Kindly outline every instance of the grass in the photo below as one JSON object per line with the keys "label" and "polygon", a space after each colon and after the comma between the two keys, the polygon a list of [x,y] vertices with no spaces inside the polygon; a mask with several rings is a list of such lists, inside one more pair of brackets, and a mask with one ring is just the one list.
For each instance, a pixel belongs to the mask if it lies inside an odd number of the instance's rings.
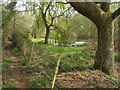
{"label": "grass", "polygon": [[[37,60],[40,60],[36,63],[36,62],[37,61],[33,60],[34,65],[38,66],[34,67],[30,66],[31,67],[26,67],[26,73],[30,75],[34,75],[35,73],[43,71],[40,69],[38,69],[39,65],[43,65],[43,69],[48,73],[46,74],[53,73],[46,68],[48,67],[52,70],[54,70],[56,65],[57,59],[55,56],[57,55],[55,54],[62,55],[62,60],[60,64],[59,71],[60,72],[71,72],[76,70],[81,71],[87,69],[92,69],[93,64],[95,55],[95,52],[91,51],[85,51],[85,48],[88,46],[72,47],[56,46],[48,44],[43,44],[43,42],[38,42],[40,43],[36,43],[37,49],[38,47],[37,51],[43,52],[44,51],[45,54],[46,52],[45,58],[48,58],[46,59],[44,59],[42,63],[38,65],[36,64],[38,64],[38,63],[42,61],[41,58]],[[39,85],[40,84],[41,84],[41,86],[45,87],[49,87],[50,82],[48,78],[44,76],[40,80],[40,83],[39,81],[39,80],[32,80],[29,84],[28,86],[34,88],[34,87],[38,87]],[[21,63],[23,66],[27,66],[27,64],[28,60],[26,59],[24,60],[22,60]],[[39,49],[39,47],[45,48],[43,51],[43,49]],[[48,75],[52,78],[53,78],[53,75]],[[50,57],[48,57],[46,56],[48,55],[49,56],[50,54]]]}
{"label": "grass", "polygon": [[[69,71],[73,70],[72,69],[75,70],[72,68],[76,68],[82,70],[83,70],[87,68],[93,68],[91,67],[94,61],[95,53],[96,52],[90,51],[85,51],[86,47],[89,47],[87,46],[72,47],[56,46],[48,44],[44,44],[42,40],[36,39],[32,39],[32,42],[35,42],[37,46],[37,47],[41,47],[44,48],[44,52],[40,49],[40,52],[46,53],[47,53],[46,58],[50,58],[48,59],[53,60],[53,57],[51,58],[47,57],[48,53],[50,54],[48,55],[54,55],[52,56],[58,55],[62,55],[63,56],[62,61],[62,62],[61,66]],[[52,61],[50,61],[52,62],[47,64],[49,65],[50,64],[51,67],[54,62],[55,64],[57,60],[58,59],[54,58],[56,60]],[[71,70],[70,68],[71,67]]]}
{"label": "grass", "polygon": [[17,55],[15,54],[19,52],[19,49],[15,47],[12,49],[12,54],[15,55]]}
{"label": "grass", "polygon": [[42,40],[38,39],[36,39],[32,38],[31,41],[35,43],[38,43],[40,47],[43,47],[47,49],[50,53],[50,54],[54,55],[55,54],[67,53],[72,52],[79,52],[84,49],[86,48],[86,46],[72,47],[56,46],[48,44],[44,44],[44,42]]}
{"label": "grass", "polygon": [[40,47],[44,47],[45,48],[49,51],[51,55],[57,54],[61,54],[73,52],[80,52],[80,51],[85,49],[86,47],[86,46],[72,47],[68,47],[60,46],[56,46],[48,44],[43,44],[41,41],[39,44]]}
{"label": "grass", "polygon": [[39,46],[45,48],[47,51],[48,52],[51,54],[49,55],[53,55],[53,57],[52,57],[49,59],[53,61],[50,61],[47,65],[52,68],[54,67],[57,61],[57,60],[54,56],[55,55],[57,54],[62,55],[62,60],[60,64],[60,70],[58,70],[63,72],[66,71],[70,72],[69,71],[79,70],[92,69],[93,69],[92,67],[94,62],[95,54],[95,52],[93,51],[85,51],[85,48],[88,46],[73,47],[72,47],[56,46],[48,44],[46,45],[41,42],[40,44],[39,42]]}
{"label": "grass", "polygon": [[95,81],[90,81],[89,84],[94,86],[96,88],[103,88],[103,85],[102,84]]}
{"label": "grass", "polygon": [[114,85],[118,85],[120,82],[117,77],[109,76],[107,77],[111,84],[112,83]]}
{"label": "grass", "polygon": [[55,54],[60,53],[58,54],[66,53],[75,52],[79,52],[85,48],[86,47],[81,46],[83,47],[68,47],[58,46],[54,46],[50,45],[48,46],[47,47],[47,48],[51,54]]}
{"label": "grass", "polygon": [[2,85],[2,88],[4,89],[7,88],[5,89],[9,88],[8,89],[12,88],[16,88],[17,87],[13,84],[7,84],[9,83]]}
{"label": "grass", "polygon": [[43,40],[41,40],[38,38],[39,39],[31,38],[31,41],[35,43],[43,42]]}
{"label": "grass", "polygon": [[39,88],[39,84],[38,86],[39,82],[39,80],[38,79],[35,79],[31,80],[28,84],[28,88]]}
{"label": "grass", "polygon": [[22,66],[28,66],[29,60],[29,58],[23,58],[20,62]]}
{"label": "grass", "polygon": [[68,54],[68,55],[64,57],[61,63],[61,67],[65,69],[62,69],[62,71],[66,71],[64,70],[69,71],[80,70],[81,71],[87,69],[93,69],[93,66],[92,68],[94,61],[94,55],[95,57],[94,52],[90,53],[88,52],[82,51],[78,53],[77,52],[72,54]]}
{"label": "grass", "polygon": [[47,87],[48,87],[49,83],[49,79],[45,76],[42,77],[40,82],[42,86]]}
{"label": "grass", "polygon": [[35,78],[31,80],[30,81],[28,84],[28,88],[39,88],[42,87],[40,88],[44,87],[48,87],[49,83],[50,83],[48,78],[45,76],[44,75],[41,79],[39,78]]}
{"label": "grass", "polygon": [[10,64],[14,62],[10,59],[7,59],[3,61],[3,63],[7,63]]}
{"label": "grass", "polygon": [[10,69],[10,64],[14,62],[13,61],[9,59],[10,60],[4,60],[2,64],[2,70],[3,74],[7,74],[9,77],[12,73]]}
{"label": "grass", "polygon": [[[89,47],[87,46],[72,47],[56,46],[48,44],[45,44],[41,41],[37,40],[35,41],[35,39],[32,41],[35,42],[37,42],[36,44],[37,48],[41,47],[45,49],[44,50],[40,49],[40,53],[41,52],[45,51],[43,52],[47,54],[45,56],[47,57],[43,58],[46,59],[41,63],[45,65],[46,65],[52,69],[54,69],[55,65],[56,65],[57,59],[55,56],[58,55],[62,55],[62,60],[60,64],[60,70],[58,70],[63,72],[66,71],[70,72],[69,71],[79,70],[83,71],[81,70],[89,69],[93,69],[92,67],[94,62],[95,54],[95,52],[93,51],[85,51],[86,47]],[[22,65],[26,65],[27,61],[28,60],[23,60]],[[28,71],[28,73],[34,72],[34,69],[31,70],[31,69],[26,70]],[[46,56],[48,55],[52,55],[52,57],[48,57]],[[39,50],[38,48],[37,51]],[[47,59],[49,58],[49,60]],[[36,63],[35,61],[34,63]]]}
{"label": "grass", "polygon": [[26,73],[29,74],[34,74],[36,72],[40,72],[42,70],[40,68],[36,67],[32,67],[28,66],[30,67],[26,67]]}

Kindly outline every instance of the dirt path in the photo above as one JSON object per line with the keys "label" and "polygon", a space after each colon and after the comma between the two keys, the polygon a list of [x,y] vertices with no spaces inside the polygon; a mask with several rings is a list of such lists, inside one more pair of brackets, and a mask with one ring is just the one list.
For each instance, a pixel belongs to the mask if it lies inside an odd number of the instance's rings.
{"label": "dirt path", "polygon": [[20,63],[20,57],[19,56],[21,55],[14,55],[13,56],[12,51],[10,48],[5,51],[7,54],[4,58],[3,56],[3,60],[12,60],[12,63],[10,65],[11,75],[9,81],[10,79],[9,83],[10,82],[16,86],[18,88],[27,88],[28,81],[27,77],[27,73],[26,75],[24,68],[23,69]]}
{"label": "dirt path", "polygon": [[20,64],[20,62],[18,58],[16,57],[11,57],[13,61],[13,62],[10,67],[11,67],[13,77],[12,80],[18,89],[19,88],[27,88],[27,82],[26,75]]}

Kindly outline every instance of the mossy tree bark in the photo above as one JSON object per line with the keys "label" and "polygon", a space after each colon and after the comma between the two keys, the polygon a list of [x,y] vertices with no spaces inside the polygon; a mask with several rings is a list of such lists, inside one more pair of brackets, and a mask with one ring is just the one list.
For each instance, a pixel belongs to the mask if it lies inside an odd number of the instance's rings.
{"label": "mossy tree bark", "polygon": [[98,47],[96,53],[96,57],[94,65],[94,68],[97,69],[101,70],[106,73],[108,74],[112,74],[113,72],[113,68],[114,52],[114,40],[113,42],[114,38],[114,27],[113,20],[110,13],[106,12],[108,13],[104,13],[102,16],[102,20],[100,25],[98,27],[97,25],[98,33]]}
{"label": "mossy tree bark", "polygon": [[50,29],[48,29],[50,28],[46,29],[45,40],[44,44],[48,44],[48,41],[50,33]]}
{"label": "mossy tree bark", "polygon": [[113,68],[114,58],[114,40],[113,42],[114,36],[114,30],[113,21],[119,14],[120,16],[120,8],[119,8],[113,13],[110,12],[109,7],[110,3],[101,3],[101,7],[98,7],[95,3],[89,2],[85,3],[77,2],[70,2],[71,6],[77,11],[81,14],[83,15],[92,21],[96,25],[98,33],[98,45],[96,53],[96,57],[95,62],[93,67],[96,69],[102,70],[104,72],[111,75],[113,74],[114,66]]}

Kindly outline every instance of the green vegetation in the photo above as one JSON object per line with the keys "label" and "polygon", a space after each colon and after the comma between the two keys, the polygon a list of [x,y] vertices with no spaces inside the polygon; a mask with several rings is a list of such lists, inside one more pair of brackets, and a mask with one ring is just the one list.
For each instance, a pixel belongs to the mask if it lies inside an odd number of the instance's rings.
{"label": "green vegetation", "polygon": [[11,75],[10,64],[6,63],[2,65],[2,72],[5,74]]}
{"label": "green vegetation", "polygon": [[27,58],[23,58],[20,63],[21,63],[22,66],[28,66],[29,59]]}
{"label": "green vegetation", "polygon": [[40,81],[41,80],[36,79],[32,79],[28,84],[28,88],[39,88],[39,85],[38,85]]}
{"label": "green vegetation", "polygon": [[63,59],[61,63],[61,67],[65,69],[67,71],[81,70],[80,71],[87,69],[92,69],[92,67],[94,63],[94,52],[90,53],[85,51],[80,51],[82,52],[78,52],[71,54],[68,53]]}
{"label": "green vegetation", "polygon": [[[2,14],[0,18],[2,22],[2,29],[0,33],[0,37],[2,34],[2,48],[3,52],[0,52],[3,56],[2,67],[2,74],[3,88],[15,88],[18,86],[24,88],[41,88],[39,87],[48,88],[57,88],[61,87],[74,88],[92,87],[97,88],[113,88],[118,86],[118,78],[117,74],[119,73],[120,56],[118,55],[116,50],[120,48],[118,39],[120,35],[118,35],[119,31],[120,21],[118,16],[120,15],[120,4],[112,2],[112,3],[105,2],[101,3],[97,2],[96,3],[92,2],[88,3],[80,2],[71,2],[67,3],[66,0],[62,2],[40,2],[39,0],[31,2],[22,1],[18,2],[19,1],[12,2],[12,0],[5,0],[0,7],[2,10]],[[22,11],[20,9],[26,7]],[[115,44],[110,42],[115,41]],[[114,28],[113,29],[113,24],[114,23]],[[58,55],[60,58],[59,60]]]}
{"label": "green vegetation", "polygon": [[13,63],[13,60],[9,59],[6,59],[2,62],[5,63],[9,64]]}
{"label": "green vegetation", "polygon": [[41,71],[41,67],[40,69],[37,65],[37,67],[34,67],[30,66],[32,67],[28,66],[25,68],[27,74],[29,74],[33,75],[37,72],[40,72]]}
{"label": "green vegetation", "polygon": [[8,77],[12,75],[11,69],[10,68],[10,64],[14,62],[11,60],[4,60],[2,66],[2,70],[3,74],[7,74]]}
{"label": "green vegetation", "polygon": [[115,61],[116,61],[120,62],[120,55],[115,55]]}
{"label": "green vegetation", "polygon": [[111,76],[109,76],[107,77],[110,82],[114,85],[119,85],[120,82],[117,77]]}
{"label": "green vegetation", "polygon": [[50,83],[48,78],[45,76],[42,77],[40,82],[42,86],[47,87],[48,87],[49,83]]}
{"label": "green vegetation", "polygon": [[19,49],[15,47],[12,49],[12,50],[13,55],[17,55],[15,54],[19,52]]}
{"label": "green vegetation", "polygon": [[64,54],[62,55],[67,54],[71,52],[73,53],[74,52],[81,52],[82,49],[83,51],[86,47],[87,46],[74,47],[68,47],[60,46],[56,46],[48,44],[47,45],[41,44],[39,45],[42,47],[48,48],[47,49],[50,53],[51,55],[60,54]]}
{"label": "green vegetation", "polygon": [[95,81],[90,81],[89,84],[94,86],[96,88],[103,88],[103,85]]}
{"label": "green vegetation", "polygon": [[6,89],[17,88],[14,84],[12,84],[8,83],[10,84],[5,84],[1,87],[4,89]]}
{"label": "green vegetation", "polygon": [[[55,56],[59,54],[63,57],[62,58],[60,65],[60,70],[58,71],[68,71],[66,72],[77,70],[81,70],[79,71],[87,69],[93,69],[93,67],[92,67],[94,63],[95,53],[94,51],[85,51],[85,48],[88,46],[72,47],[56,46],[48,44],[46,45],[41,42],[42,43],[38,43],[37,45],[37,49],[38,47],[43,48],[46,49],[42,51],[42,49],[40,49],[40,52],[44,52],[44,54],[47,50],[48,51],[47,53],[49,54],[45,55],[47,54],[44,55],[47,57],[43,57],[44,60],[40,60],[38,59],[40,61],[36,62],[37,61],[33,60],[32,64],[36,66],[39,66],[38,62],[39,63],[41,61],[41,64],[48,66],[53,69],[54,69],[55,65],[57,61],[56,57]],[[28,73],[36,71],[35,69],[34,71],[34,67],[30,69],[30,67],[26,69]],[[21,61],[22,65],[27,65],[25,64],[29,61],[26,59]],[[49,55],[51,56],[46,56]]]}

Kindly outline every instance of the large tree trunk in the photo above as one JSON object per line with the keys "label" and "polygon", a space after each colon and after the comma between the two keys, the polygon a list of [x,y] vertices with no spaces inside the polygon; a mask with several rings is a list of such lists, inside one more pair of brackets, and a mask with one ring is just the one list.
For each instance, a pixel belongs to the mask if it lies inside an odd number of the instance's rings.
{"label": "large tree trunk", "polygon": [[113,66],[114,54],[114,45],[113,40],[114,34],[114,30],[112,26],[113,21],[119,14],[120,16],[120,8],[119,8],[115,11],[112,13],[110,13],[109,7],[110,3],[105,3],[105,2],[101,4],[101,8],[98,7],[95,3],[89,2],[85,3],[81,2],[70,2],[71,6],[77,11],[81,14],[85,16],[94,22],[94,24],[96,24],[98,31],[98,46],[96,54],[96,59],[94,64],[94,68],[96,69],[100,69],[105,72],[109,74],[112,74],[113,70]]}
{"label": "large tree trunk", "polygon": [[50,31],[49,29],[46,29],[45,40],[44,44],[48,44],[48,42]]}
{"label": "large tree trunk", "polygon": [[102,16],[102,20],[100,26],[97,26],[98,32],[98,47],[96,53],[96,59],[94,64],[94,68],[97,69],[101,70],[106,73],[108,74],[112,74],[113,73],[113,69],[114,53],[114,42],[113,44],[114,40],[113,42],[114,38],[114,26],[112,18],[110,14],[111,13],[104,13]]}

